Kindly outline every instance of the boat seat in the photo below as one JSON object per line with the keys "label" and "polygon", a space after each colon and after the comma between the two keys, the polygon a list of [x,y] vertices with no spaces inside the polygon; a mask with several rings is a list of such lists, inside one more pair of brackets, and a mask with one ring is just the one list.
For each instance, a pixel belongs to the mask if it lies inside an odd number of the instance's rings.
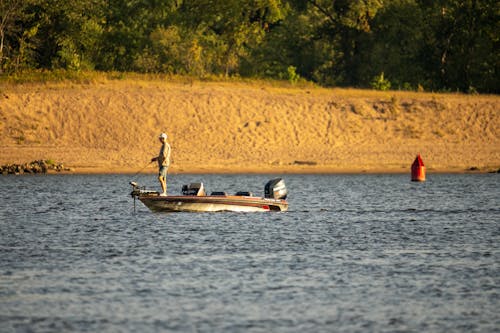
{"label": "boat seat", "polygon": [[227,193],[222,191],[214,191],[209,195],[214,196],[227,196]]}
{"label": "boat seat", "polygon": [[239,191],[234,195],[239,196],[253,196],[253,193],[248,191]]}

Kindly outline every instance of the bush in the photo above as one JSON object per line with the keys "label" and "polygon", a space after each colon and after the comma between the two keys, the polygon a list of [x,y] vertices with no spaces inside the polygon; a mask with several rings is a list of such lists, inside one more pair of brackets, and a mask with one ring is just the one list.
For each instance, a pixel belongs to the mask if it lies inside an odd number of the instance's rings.
{"label": "bush", "polygon": [[291,84],[293,84],[297,83],[300,79],[300,75],[296,73],[296,67],[292,66],[289,66],[287,69],[287,78]]}
{"label": "bush", "polygon": [[390,81],[384,78],[384,74],[383,71],[380,75],[376,76],[372,79],[371,85],[373,89],[377,90],[386,91],[390,89],[391,85]]}

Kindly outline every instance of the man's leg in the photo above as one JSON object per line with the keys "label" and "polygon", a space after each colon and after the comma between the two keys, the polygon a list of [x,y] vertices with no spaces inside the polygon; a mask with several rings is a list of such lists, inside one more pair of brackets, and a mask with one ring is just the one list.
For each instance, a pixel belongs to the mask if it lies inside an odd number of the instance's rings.
{"label": "man's leg", "polygon": [[160,182],[162,190],[162,194],[165,195],[166,195],[166,168],[164,167],[162,167],[159,172],[159,176],[158,178]]}
{"label": "man's leg", "polygon": [[162,193],[166,193],[166,182],[165,177],[161,176],[158,177],[158,178],[160,182],[162,190]]}

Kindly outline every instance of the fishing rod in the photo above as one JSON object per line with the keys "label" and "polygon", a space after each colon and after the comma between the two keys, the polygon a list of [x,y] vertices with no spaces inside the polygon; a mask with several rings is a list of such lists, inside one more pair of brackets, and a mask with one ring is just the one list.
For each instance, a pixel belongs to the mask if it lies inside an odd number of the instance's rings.
{"label": "fishing rod", "polygon": [[154,161],[149,161],[147,164],[133,175],[132,178],[134,178],[145,169]]}
{"label": "fishing rod", "polygon": [[[136,196],[134,193],[135,191],[138,187],[138,183],[134,181],[130,181],[129,184],[133,187],[133,191],[131,194],[134,200],[133,199],[134,205],[133,204],[134,209],[134,214],[136,211]],[[132,179],[134,178],[151,164],[154,161],[149,161],[145,166],[135,173],[132,177]]]}
{"label": "fishing rod", "polygon": [[[150,161],[142,168],[138,171],[131,177],[132,179],[129,183],[131,186],[135,188],[138,187],[138,183],[133,180],[136,176],[149,166],[153,161]],[[135,205],[135,202],[134,203]]]}

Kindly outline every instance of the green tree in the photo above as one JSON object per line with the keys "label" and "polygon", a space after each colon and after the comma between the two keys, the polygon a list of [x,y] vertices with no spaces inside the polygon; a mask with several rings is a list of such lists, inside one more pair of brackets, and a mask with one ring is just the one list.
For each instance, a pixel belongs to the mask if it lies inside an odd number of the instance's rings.
{"label": "green tree", "polygon": [[51,0],[30,0],[24,9],[26,19],[18,22],[24,31],[25,36],[27,31],[37,32],[32,37],[33,59],[36,63],[35,67],[48,68],[61,68],[75,70],[93,67],[93,57],[100,44],[100,35],[102,31],[100,24],[100,7],[95,4],[93,0],[81,0],[70,2]]}
{"label": "green tree", "polygon": [[383,72],[390,77],[393,85],[400,88],[405,87],[415,87],[420,84],[427,85],[425,73],[421,59],[425,59],[424,48],[424,36],[427,32],[427,25],[422,10],[414,0],[392,0],[386,2],[385,6],[379,10],[377,14],[370,23],[372,30],[360,37],[358,56],[356,60],[358,70],[356,80],[360,86],[367,86],[371,79]]}
{"label": "green tree", "polygon": [[261,43],[270,25],[283,17],[281,0],[228,0],[224,1],[196,0],[183,3],[180,9],[181,20],[198,35],[198,44],[202,49],[202,53],[207,55],[211,59],[212,71],[223,73],[227,75],[238,71],[241,59],[249,58],[252,49],[257,48]]}
{"label": "green tree", "polygon": [[[260,56],[265,71],[278,72],[285,71],[288,66],[294,66],[302,77],[325,85],[352,84],[356,81],[356,65],[355,61],[358,51],[358,44],[359,36],[370,31],[370,20],[382,6],[381,1],[377,0],[336,1],[318,0],[288,0],[288,4],[290,8],[289,13],[280,25],[274,28],[270,37],[266,39],[266,46]],[[273,51],[274,46],[279,46]]]}
{"label": "green tree", "polygon": [[25,9],[31,1],[23,0],[0,0],[0,74],[4,71],[9,64],[13,64],[25,61],[15,54],[19,55],[19,46],[24,40],[24,45],[27,46],[27,39],[32,38],[32,31],[25,32],[20,26],[16,24],[26,18]]}
{"label": "green tree", "polygon": [[174,0],[156,1],[158,0],[109,0],[104,9],[104,26],[102,48],[98,63],[98,68],[104,70],[135,70],[148,71],[139,67],[140,59],[144,52],[151,54],[151,43],[150,36],[157,28],[168,26],[169,19],[172,13],[176,10],[178,1]]}
{"label": "green tree", "polygon": [[427,49],[433,61],[427,68],[428,73],[432,73],[436,88],[466,91],[472,88],[487,92],[500,92],[498,72],[500,68],[500,2],[492,0],[447,0],[437,2],[421,1],[421,5],[430,21],[431,26],[430,33],[427,37]]}

